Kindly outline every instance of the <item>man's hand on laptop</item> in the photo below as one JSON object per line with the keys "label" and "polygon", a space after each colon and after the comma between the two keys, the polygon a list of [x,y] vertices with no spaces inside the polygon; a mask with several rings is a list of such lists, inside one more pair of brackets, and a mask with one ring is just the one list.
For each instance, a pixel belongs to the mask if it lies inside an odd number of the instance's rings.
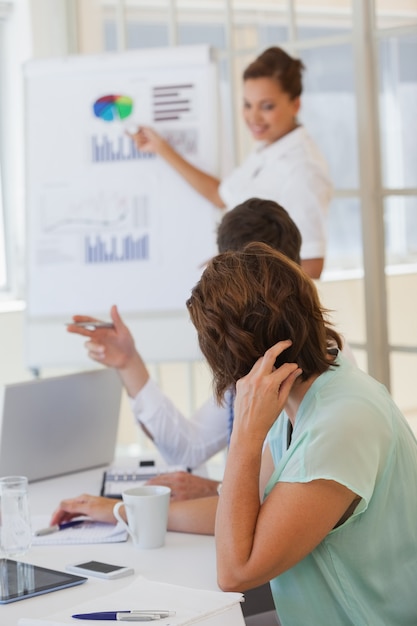
{"label": "man's hand on laptop", "polygon": [[159,475],[148,480],[146,484],[167,486],[171,488],[171,500],[178,501],[217,495],[217,488],[220,481],[213,480],[195,475],[188,472],[179,471]]}

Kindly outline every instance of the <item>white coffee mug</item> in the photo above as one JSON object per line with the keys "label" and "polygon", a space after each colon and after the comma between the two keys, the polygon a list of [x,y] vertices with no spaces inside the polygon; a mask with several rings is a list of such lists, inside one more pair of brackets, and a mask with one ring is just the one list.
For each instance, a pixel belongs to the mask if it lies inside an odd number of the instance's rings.
{"label": "white coffee mug", "polygon": [[[120,501],[114,506],[113,511],[115,517],[126,529],[131,536],[135,547],[143,549],[157,548],[164,545],[168,519],[168,512],[171,492],[170,488],[163,486],[159,486],[143,485],[125,490],[122,494],[123,501]],[[121,516],[119,510],[121,506],[125,506],[127,520],[127,524]]]}

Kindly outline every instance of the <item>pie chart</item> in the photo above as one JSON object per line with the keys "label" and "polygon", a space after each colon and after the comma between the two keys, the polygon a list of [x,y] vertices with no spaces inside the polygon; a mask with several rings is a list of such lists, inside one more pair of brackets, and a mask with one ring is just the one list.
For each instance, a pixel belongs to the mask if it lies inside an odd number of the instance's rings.
{"label": "pie chart", "polygon": [[132,113],[133,107],[133,99],[124,95],[105,95],[96,100],[93,105],[94,115],[99,118],[107,122],[111,122],[117,120],[122,120],[128,117]]}

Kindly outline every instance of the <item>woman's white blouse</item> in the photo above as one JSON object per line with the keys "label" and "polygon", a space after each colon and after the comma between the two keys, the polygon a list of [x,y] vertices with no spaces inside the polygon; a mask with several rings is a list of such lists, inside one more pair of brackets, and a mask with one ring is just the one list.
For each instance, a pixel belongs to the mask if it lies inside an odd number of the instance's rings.
{"label": "woman's white blouse", "polygon": [[272,199],[286,209],[300,230],[302,236],[301,259],[321,258],[325,256],[326,244],[326,218],[332,194],[332,187],[326,162],[313,141],[302,125],[270,145],[259,144],[243,163],[223,180],[219,188],[220,195],[227,208],[231,209],[242,202],[252,197]]}

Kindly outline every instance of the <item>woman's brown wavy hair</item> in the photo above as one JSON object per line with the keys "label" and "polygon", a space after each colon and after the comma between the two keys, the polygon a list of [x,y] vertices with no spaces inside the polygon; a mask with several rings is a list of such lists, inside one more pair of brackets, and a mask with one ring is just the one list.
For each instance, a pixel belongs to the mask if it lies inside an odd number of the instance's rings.
{"label": "woman's brown wavy hair", "polygon": [[210,261],[200,280],[193,289],[187,305],[193,323],[197,330],[200,347],[213,373],[215,394],[220,403],[227,389],[248,373],[256,361],[269,348],[280,340],[292,339],[292,345],[277,359],[276,367],[285,362],[296,362],[303,372],[301,377],[305,380],[314,374],[321,374],[331,366],[327,358],[327,349],[330,342],[341,348],[341,338],[325,319],[326,310],[321,306],[315,285],[301,268],[279,252],[262,243],[250,243],[240,251],[231,251],[220,254]]}

